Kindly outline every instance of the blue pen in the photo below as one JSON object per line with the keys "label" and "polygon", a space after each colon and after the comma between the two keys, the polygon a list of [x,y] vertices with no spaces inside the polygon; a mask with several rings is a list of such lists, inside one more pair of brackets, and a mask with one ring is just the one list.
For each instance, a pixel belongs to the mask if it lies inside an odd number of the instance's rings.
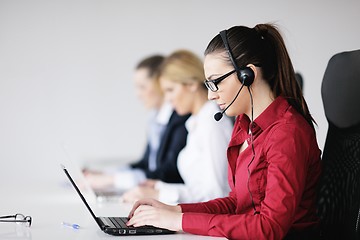
{"label": "blue pen", "polygon": [[78,229],[81,227],[77,224],[75,224],[64,222],[62,222],[62,225],[70,227],[74,229]]}

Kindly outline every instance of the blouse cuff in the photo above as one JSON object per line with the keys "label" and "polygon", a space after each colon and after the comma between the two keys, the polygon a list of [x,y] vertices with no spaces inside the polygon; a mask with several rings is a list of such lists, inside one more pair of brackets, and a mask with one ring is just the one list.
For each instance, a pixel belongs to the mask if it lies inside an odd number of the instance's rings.
{"label": "blouse cuff", "polygon": [[161,181],[158,181],[155,185],[155,189],[159,190],[159,198],[158,200],[167,204],[177,204],[179,200],[179,193],[176,188],[177,187],[171,186],[174,184],[168,184]]}
{"label": "blouse cuff", "polygon": [[143,171],[136,169],[130,169],[132,170],[127,170],[116,172],[114,175],[114,184],[116,188],[121,189],[129,189],[134,187],[145,180],[146,180],[146,177]]}

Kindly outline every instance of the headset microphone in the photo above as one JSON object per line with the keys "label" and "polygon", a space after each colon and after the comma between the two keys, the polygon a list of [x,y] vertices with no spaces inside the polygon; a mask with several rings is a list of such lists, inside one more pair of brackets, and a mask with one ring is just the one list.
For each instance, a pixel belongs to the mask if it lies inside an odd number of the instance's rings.
{"label": "headset microphone", "polygon": [[241,87],[237,93],[235,97],[231,102],[223,111],[219,112],[218,112],[214,115],[214,119],[217,121],[219,121],[223,116],[223,115],[225,112],[233,103],[237,98],[242,89],[244,85],[243,83],[241,86]]}
{"label": "headset microphone", "polygon": [[224,111],[220,112],[218,112],[214,115],[214,119],[217,121],[218,121],[223,117]]}

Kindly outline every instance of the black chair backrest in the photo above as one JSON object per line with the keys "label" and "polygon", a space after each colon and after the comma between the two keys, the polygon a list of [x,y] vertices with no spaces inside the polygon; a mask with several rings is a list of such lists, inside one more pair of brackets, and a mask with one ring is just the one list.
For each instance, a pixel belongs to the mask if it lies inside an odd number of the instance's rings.
{"label": "black chair backrest", "polygon": [[322,86],[322,96],[325,112],[329,125],[322,159],[323,165],[323,171],[320,183],[318,195],[318,213],[321,220],[322,230],[325,239],[360,239],[360,143],[360,50],[345,52],[334,55],[330,60],[324,75]]}

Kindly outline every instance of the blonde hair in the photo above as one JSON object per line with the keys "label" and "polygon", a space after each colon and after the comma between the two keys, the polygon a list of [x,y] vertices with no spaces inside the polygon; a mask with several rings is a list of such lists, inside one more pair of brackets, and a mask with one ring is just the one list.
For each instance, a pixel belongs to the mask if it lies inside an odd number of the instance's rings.
{"label": "blonde hair", "polygon": [[203,85],[203,81],[205,80],[205,76],[203,66],[203,62],[198,56],[191,52],[187,50],[177,50],[165,58],[160,70],[159,78],[165,78],[171,81],[184,84],[194,83],[195,82]]}

